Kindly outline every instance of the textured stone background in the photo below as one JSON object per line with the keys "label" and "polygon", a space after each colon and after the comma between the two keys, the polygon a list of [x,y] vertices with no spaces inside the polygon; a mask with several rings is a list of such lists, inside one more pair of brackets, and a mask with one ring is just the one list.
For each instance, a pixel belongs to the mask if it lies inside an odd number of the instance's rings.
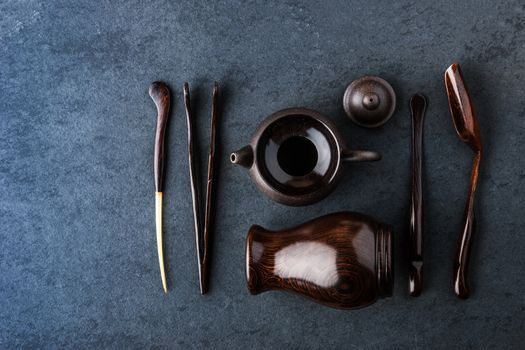
{"label": "textured stone background", "polygon": [[[6,1],[0,5],[0,348],[279,348],[463,348],[518,348],[524,334],[525,306],[523,208],[525,169],[523,160],[525,65],[525,7],[522,1],[399,1],[323,2],[203,1],[177,5],[166,1]],[[394,296],[359,311],[343,311],[327,308],[290,294],[275,292],[250,297],[245,286],[243,245],[246,232],[252,222],[279,229],[317,216],[345,208],[365,212],[396,227],[396,280]],[[243,169],[228,165],[228,153],[246,143],[255,127],[268,114],[288,106],[308,106],[332,116],[350,146],[374,149],[384,154],[381,162],[355,165],[332,195],[318,204],[303,208],[290,208],[274,203],[258,192]],[[199,296],[186,153],[186,131],[180,90],[185,79],[191,83],[193,95],[201,102],[196,109],[203,150],[207,141],[212,80],[223,82],[219,202],[210,294]],[[459,59],[478,111],[486,152],[479,193],[478,226],[472,264],[473,296],[462,302],[453,295],[451,285],[452,261],[464,203],[472,153],[456,136],[449,115],[442,77],[445,67]],[[412,93],[422,91],[430,100],[426,123],[426,274],[424,295],[416,299],[407,296],[406,246],[409,196],[410,122],[407,101]],[[163,79],[174,89],[174,107],[169,132],[169,160],[166,189],[166,249],[170,294],[162,294],[156,254],[152,162],[156,110],[146,91],[151,81]],[[345,85],[363,74],[378,74],[391,82],[398,95],[398,110],[391,121],[379,130],[360,129],[345,118],[341,103]]]}

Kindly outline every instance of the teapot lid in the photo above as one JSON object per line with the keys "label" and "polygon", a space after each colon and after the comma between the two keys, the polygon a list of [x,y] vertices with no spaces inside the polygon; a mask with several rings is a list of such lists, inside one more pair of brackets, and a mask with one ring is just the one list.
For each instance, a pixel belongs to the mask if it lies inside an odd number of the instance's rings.
{"label": "teapot lid", "polygon": [[353,122],[361,126],[371,128],[380,126],[387,122],[391,117],[396,107],[396,96],[392,87],[388,82],[381,78],[376,76],[365,76],[353,81],[346,89],[343,100],[343,105],[346,113]]}

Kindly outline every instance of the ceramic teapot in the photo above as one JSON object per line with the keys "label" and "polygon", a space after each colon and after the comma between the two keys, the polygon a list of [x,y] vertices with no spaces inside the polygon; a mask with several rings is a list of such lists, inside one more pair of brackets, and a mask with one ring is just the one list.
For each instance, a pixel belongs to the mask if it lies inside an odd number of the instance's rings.
{"label": "ceramic teapot", "polygon": [[314,110],[303,108],[289,108],[277,112],[269,116],[260,124],[252,138],[250,144],[231,154],[230,158],[231,162],[248,168],[252,178],[260,190],[274,200],[285,205],[300,206],[314,203],[326,197],[334,188],[340,177],[343,163],[362,161],[375,161],[381,158],[379,154],[373,151],[353,150],[348,150],[335,126],[329,118]]}

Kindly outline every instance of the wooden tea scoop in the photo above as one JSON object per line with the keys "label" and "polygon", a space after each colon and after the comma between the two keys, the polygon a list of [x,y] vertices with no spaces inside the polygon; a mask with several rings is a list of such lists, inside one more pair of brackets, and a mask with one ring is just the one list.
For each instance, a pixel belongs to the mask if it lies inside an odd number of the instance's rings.
{"label": "wooden tea scoop", "polygon": [[475,225],[474,218],[474,200],[478,179],[480,163],[482,152],[481,138],[478,124],[468,91],[466,86],[458,63],[453,63],[445,72],[445,84],[448,96],[450,110],[456,131],[460,139],[471,147],[475,154],[473,164],[467,201],[464,213],[463,222],[464,222],[454,262],[454,290],[457,296],[464,299],[469,297],[469,289],[467,283],[467,272],[471,239],[474,232]]}
{"label": "wooden tea scoop", "polygon": [[412,136],[412,190],[410,228],[410,238],[409,254],[410,258],[409,273],[409,292],[411,296],[420,296],[422,288],[423,264],[423,204],[422,183],[423,137],[423,126],[427,103],[426,97],[420,94],[416,94],[411,97],[410,104],[413,131]]}
{"label": "wooden tea scoop", "polygon": [[212,95],[211,129],[210,144],[208,159],[208,169],[206,191],[206,198],[204,210],[204,226],[202,223],[201,209],[199,197],[198,176],[194,152],[193,113],[192,115],[189,85],[186,81],[183,86],[185,109],[186,109],[188,133],[188,151],[192,199],[193,205],[196,246],[198,260],[199,278],[199,282],[201,294],[205,294],[208,290],[208,275],[210,251],[209,241],[212,229],[213,191],[215,160],[216,134],[217,126],[218,102],[219,84],[215,82]]}
{"label": "wooden tea scoop", "polygon": [[155,103],[157,108],[157,120],[155,141],[154,154],[155,199],[156,231],[160,273],[164,292],[167,293],[167,287],[165,273],[163,251],[162,213],[163,184],[164,176],[164,145],[165,133],[169,117],[170,99],[170,91],[167,85],[161,82],[155,82],[150,85],[149,94]]}

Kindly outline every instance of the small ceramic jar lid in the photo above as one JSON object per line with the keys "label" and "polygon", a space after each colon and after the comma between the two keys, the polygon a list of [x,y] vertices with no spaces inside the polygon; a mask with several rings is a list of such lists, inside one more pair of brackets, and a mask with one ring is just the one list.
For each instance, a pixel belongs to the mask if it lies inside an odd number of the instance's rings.
{"label": "small ceramic jar lid", "polygon": [[380,126],[387,122],[391,117],[396,107],[396,95],[391,85],[383,79],[375,76],[365,76],[353,81],[346,89],[343,100],[343,105],[346,113],[352,121],[361,126],[371,128]]}

